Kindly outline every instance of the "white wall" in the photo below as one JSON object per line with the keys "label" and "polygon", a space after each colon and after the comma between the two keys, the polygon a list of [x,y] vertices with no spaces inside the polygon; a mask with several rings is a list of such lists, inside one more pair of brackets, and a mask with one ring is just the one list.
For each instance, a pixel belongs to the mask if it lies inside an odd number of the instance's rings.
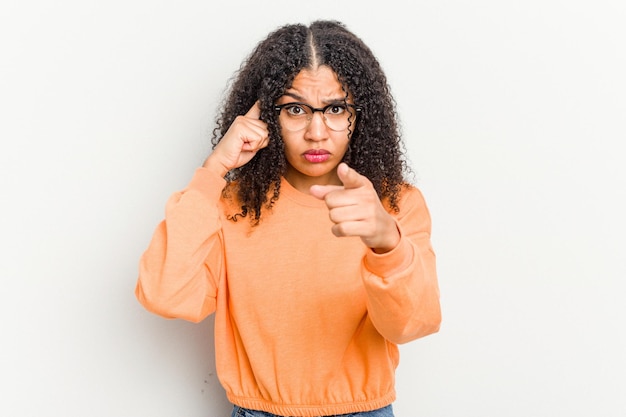
{"label": "white wall", "polygon": [[215,376],[211,319],[199,325],[161,319],[144,311],[133,298],[138,260],[162,214],[168,194],[184,186],[207,153],[214,112],[226,81],[255,43],[277,25],[323,18],[339,18],[370,44],[386,69],[397,100],[417,180],[431,206],[445,320],[439,334],[402,346],[397,416],[467,417],[512,416],[626,416],[625,256],[626,175],[624,167],[626,68],[624,47],[626,8],[621,0],[439,1],[378,2],[359,0],[301,2],[285,1],[77,1],[5,1],[0,7],[0,160],[2,200],[0,221],[1,273],[0,414],[8,416],[118,416],[122,417],[227,416],[230,410]]}

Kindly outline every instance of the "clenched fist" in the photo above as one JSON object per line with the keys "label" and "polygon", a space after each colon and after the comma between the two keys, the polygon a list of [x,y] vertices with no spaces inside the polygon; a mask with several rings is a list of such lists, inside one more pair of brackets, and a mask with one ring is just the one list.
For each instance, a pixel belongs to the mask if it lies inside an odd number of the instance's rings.
{"label": "clenched fist", "polygon": [[214,171],[223,177],[231,170],[242,166],[249,162],[259,150],[267,146],[269,141],[269,136],[266,123],[259,119],[261,111],[258,100],[249,110],[245,115],[238,116],[233,122],[224,136],[204,163],[203,166]]}

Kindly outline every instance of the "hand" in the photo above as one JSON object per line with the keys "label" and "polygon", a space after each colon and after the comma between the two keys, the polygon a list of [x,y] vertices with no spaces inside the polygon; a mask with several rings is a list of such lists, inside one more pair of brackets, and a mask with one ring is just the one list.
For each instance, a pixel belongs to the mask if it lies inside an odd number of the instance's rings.
{"label": "hand", "polygon": [[226,173],[232,169],[240,167],[247,163],[256,155],[257,151],[267,146],[269,141],[269,136],[266,123],[259,119],[261,111],[258,100],[249,110],[245,115],[238,116],[233,122],[224,136],[217,145],[209,157],[204,162],[203,166],[216,171],[223,177]]}
{"label": "hand", "polygon": [[314,196],[325,201],[329,209],[329,215],[333,224],[332,231],[335,236],[359,236],[365,244],[377,253],[385,253],[396,247],[400,240],[400,234],[395,221],[383,206],[372,184],[366,177],[361,175],[344,163],[340,163],[337,169],[338,176],[343,185],[315,185],[310,188],[310,193]]}

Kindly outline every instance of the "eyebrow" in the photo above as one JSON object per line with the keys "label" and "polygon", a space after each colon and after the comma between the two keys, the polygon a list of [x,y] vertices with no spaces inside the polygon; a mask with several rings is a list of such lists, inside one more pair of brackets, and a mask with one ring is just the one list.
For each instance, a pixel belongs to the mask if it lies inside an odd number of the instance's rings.
{"label": "eyebrow", "polygon": [[[285,92],[282,96],[287,96],[304,103],[306,103],[306,99],[303,97],[298,95],[298,94],[290,92]],[[338,103],[345,103],[346,101],[347,100],[343,97],[339,98],[334,98],[326,99],[322,100],[322,102],[327,104]]]}

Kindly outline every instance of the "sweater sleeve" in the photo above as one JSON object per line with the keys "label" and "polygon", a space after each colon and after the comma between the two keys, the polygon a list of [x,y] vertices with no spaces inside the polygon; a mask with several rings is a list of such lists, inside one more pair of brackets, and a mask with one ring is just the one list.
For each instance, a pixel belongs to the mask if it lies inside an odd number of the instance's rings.
{"label": "sweater sleeve", "polygon": [[435,255],[430,242],[431,226],[430,215],[423,197],[419,190],[412,188],[405,191],[396,220],[401,236],[400,242],[396,248],[386,254],[377,254],[370,250],[363,259],[362,272],[367,295],[368,311],[373,324],[386,339],[397,344],[405,343],[438,331],[441,319]]}
{"label": "sweater sleeve", "polygon": [[149,311],[167,318],[179,318],[194,322],[200,321],[215,311],[218,284],[224,275],[223,241],[218,203],[226,181],[204,168],[198,168],[188,186],[182,191],[174,193],[166,203],[165,218],[158,226],[147,249],[141,257],[135,294],[140,303]]}

